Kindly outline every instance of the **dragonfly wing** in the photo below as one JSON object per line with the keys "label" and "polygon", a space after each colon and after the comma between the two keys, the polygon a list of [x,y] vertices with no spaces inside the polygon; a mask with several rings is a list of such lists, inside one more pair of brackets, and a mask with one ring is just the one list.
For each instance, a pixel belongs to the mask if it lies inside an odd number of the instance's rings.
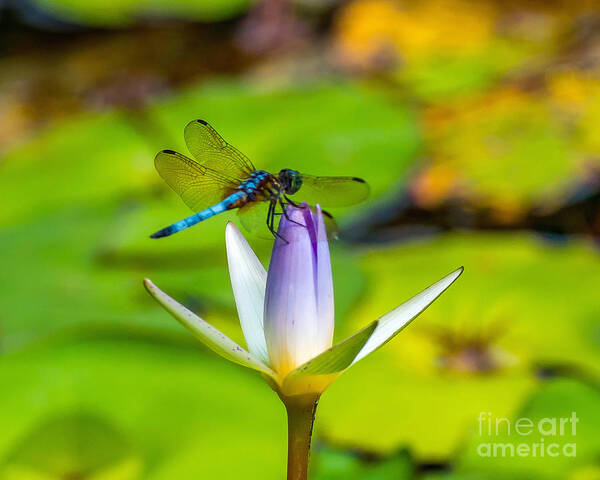
{"label": "dragonfly wing", "polygon": [[164,150],[155,155],[155,166],[159,174],[166,182],[183,200],[188,207],[197,212],[216,204],[232,193],[238,185],[235,180],[228,177],[203,165],[197,163],[183,155],[171,150]]}
{"label": "dragonfly wing", "polygon": [[339,239],[339,228],[337,223],[334,217],[327,211],[323,211],[323,217],[328,239],[335,240]]}
{"label": "dragonfly wing", "polygon": [[249,159],[234,147],[229,144],[206,122],[202,120],[194,120],[185,127],[184,136],[188,149],[200,164],[221,172],[233,178],[244,179],[248,178],[255,169],[253,165]]}
{"label": "dragonfly wing", "polygon": [[364,180],[354,177],[324,177],[301,174],[302,178],[302,185],[297,193],[292,196],[293,201],[305,201],[312,205],[317,203],[326,207],[337,207],[354,205],[363,201],[368,197],[370,189],[368,185]]}
{"label": "dragonfly wing", "polygon": [[[267,219],[270,202],[262,201],[254,201],[245,205],[238,210],[238,215],[243,226],[249,232],[260,238],[267,239],[272,239],[272,235],[267,226]],[[279,220],[279,216],[274,217],[274,227],[276,230]]]}

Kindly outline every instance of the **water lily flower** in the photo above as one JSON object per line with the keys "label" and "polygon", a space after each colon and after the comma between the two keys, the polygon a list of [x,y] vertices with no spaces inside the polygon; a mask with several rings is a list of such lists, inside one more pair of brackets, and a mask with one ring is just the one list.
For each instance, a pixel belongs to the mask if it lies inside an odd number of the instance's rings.
{"label": "water lily flower", "polygon": [[321,210],[317,204],[315,211],[304,205],[300,207],[289,206],[280,223],[272,254],[268,274],[234,223],[226,226],[226,243],[229,271],[239,317],[247,348],[241,346],[160,290],[148,278],[144,282],[147,290],[165,309],[196,336],[199,340],[224,358],[259,372],[279,395],[287,408],[289,431],[288,479],[306,479],[311,432],[317,401],[326,388],[347,369],[385,344],[404,328],[454,282],[463,271],[461,267],[386,314],[339,343],[333,344],[334,322],[334,306],[333,285],[328,242]]}

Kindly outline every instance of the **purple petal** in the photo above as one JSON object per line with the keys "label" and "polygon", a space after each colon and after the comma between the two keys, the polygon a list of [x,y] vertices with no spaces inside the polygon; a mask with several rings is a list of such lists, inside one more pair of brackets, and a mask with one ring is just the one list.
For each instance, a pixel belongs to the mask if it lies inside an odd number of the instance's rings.
{"label": "purple petal", "polygon": [[331,346],[333,340],[334,324],[334,298],[331,266],[329,249],[326,229],[321,209],[317,203],[316,207],[317,215],[314,217],[316,221],[316,246],[317,262],[316,279],[317,307],[319,320],[319,335],[329,339],[329,346]]}
{"label": "purple petal", "polygon": [[272,367],[282,376],[299,365],[309,360],[331,346],[333,333],[333,293],[329,252],[321,211],[318,207],[316,215],[307,205],[302,208],[290,206],[287,210],[289,220],[283,216],[277,231],[282,238],[276,239],[268,272],[265,301],[265,335]]}

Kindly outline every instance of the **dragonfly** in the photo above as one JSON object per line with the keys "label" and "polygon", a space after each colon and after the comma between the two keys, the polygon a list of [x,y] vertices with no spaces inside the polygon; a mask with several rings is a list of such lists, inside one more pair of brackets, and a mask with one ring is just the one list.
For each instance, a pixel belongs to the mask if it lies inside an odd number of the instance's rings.
{"label": "dragonfly", "polygon": [[308,175],[289,168],[282,169],[278,174],[272,174],[264,170],[257,170],[247,157],[227,142],[205,120],[194,120],[187,124],[184,131],[185,143],[195,160],[172,150],[162,150],[156,156],[154,161],[157,172],[165,181],[195,213],[152,234],[151,238],[167,237],[229,210],[238,209],[239,218],[246,229],[252,232],[261,232],[265,225],[276,238],[275,219],[280,215],[287,215],[285,207],[303,202],[313,205],[317,203],[325,207],[349,206],[363,201],[369,195],[369,186],[363,179],[355,177],[317,176]]}

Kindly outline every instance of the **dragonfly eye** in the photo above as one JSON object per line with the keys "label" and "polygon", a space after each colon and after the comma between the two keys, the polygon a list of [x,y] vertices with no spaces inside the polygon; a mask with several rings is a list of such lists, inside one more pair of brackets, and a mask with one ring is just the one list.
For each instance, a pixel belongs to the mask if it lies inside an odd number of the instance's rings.
{"label": "dragonfly eye", "polygon": [[286,193],[290,195],[295,194],[299,190],[302,185],[302,178],[299,172],[289,169],[282,169],[279,174],[279,179]]}

